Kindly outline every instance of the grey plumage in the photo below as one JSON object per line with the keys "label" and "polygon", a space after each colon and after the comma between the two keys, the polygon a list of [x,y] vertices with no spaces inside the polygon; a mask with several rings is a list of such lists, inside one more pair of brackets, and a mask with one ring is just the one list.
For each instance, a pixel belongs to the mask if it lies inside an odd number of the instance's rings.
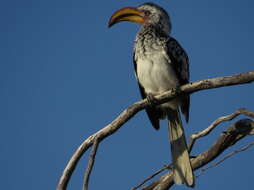
{"label": "grey plumage", "polygon": [[[149,95],[157,95],[173,88],[176,88],[184,84],[189,82],[189,72],[188,57],[186,53],[177,41],[169,35],[171,28],[169,17],[165,11],[156,5],[149,3],[140,6],[138,9],[148,11],[156,16],[155,20],[151,20],[152,24],[142,26],[136,37],[134,49],[134,58],[133,56],[136,77],[138,81],[142,97],[145,98]],[[146,109],[146,111],[151,122],[155,129],[159,129],[159,120],[167,117],[169,121],[168,128],[169,126],[169,137],[171,145],[172,159],[174,167],[173,171],[174,173],[174,180],[176,184],[181,184],[185,183],[189,186],[194,186],[194,178],[191,166],[184,133],[179,111],[179,107],[180,107],[188,122],[189,114],[189,101],[190,103],[189,95],[185,95],[155,107],[150,107]]]}

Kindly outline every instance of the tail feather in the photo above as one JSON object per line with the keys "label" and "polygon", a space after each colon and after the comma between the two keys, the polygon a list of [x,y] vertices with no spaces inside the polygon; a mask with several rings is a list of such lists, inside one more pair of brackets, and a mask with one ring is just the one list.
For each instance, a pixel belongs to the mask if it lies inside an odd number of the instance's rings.
{"label": "tail feather", "polygon": [[168,127],[169,129],[169,136],[171,147],[173,165],[173,169],[174,179],[175,184],[184,184],[184,183],[188,186],[193,187],[195,182],[194,183],[194,178],[187,147],[184,131],[182,126],[182,122],[180,116],[180,114],[178,108],[177,110],[170,110],[168,115],[169,121]]}

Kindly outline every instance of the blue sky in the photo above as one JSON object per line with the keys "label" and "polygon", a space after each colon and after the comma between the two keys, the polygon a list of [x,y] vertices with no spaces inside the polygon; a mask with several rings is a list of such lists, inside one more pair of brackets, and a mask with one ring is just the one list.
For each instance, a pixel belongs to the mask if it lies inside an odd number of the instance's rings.
{"label": "blue sky", "polygon": [[[107,28],[108,19],[114,11],[125,6],[136,6],[146,1],[123,1],[109,0],[105,1],[75,0],[47,0],[41,1],[35,0],[11,1],[0,1],[0,20],[1,24],[0,47],[1,51],[0,62],[0,147],[1,189],[11,190],[18,189],[55,189],[60,176],[69,158],[83,140],[113,120],[127,106],[140,99],[139,91],[134,75],[132,61],[132,53],[133,41],[139,26],[132,23],[124,23],[117,25],[111,29]],[[253,70],[254,16],[254,2],[250,0],[230,0],[197,1],[178,0],[164,1],[155,1],[171,14],[173,26],[172,36],[178,40],[189,54],[191,81],[239,73]],[[100,146],[90,185],[91,189],[129,189],[170,161],[170,151],[167,138],[166,123],[162,122],[161,131],[154,131],[144,112],[140,112],[117,133],[106,140]],[[206,127],[219,116],[228,114],[241,107],[254,111],[253,92],[253,84],[243,85],[199,92],[192,95],[190,114],[190,121],[185,131],[189,135]],[[245,152],[231,158],[221,165],[209,171],[197,180],[195,189],[213,190],[218,187],[222,189],[249,189],[253,184],[254,173],[249,161],[254,158],[254,149]],[[69,190],[81,189],[83,174],[87,159],[87,154],[80,162],[69,184]],[[193,153],[196,154],[206,149],[230,122],[222,125],[207,138],[199,141]],[[235,148],[245,144],[254,139],[250,137],[237,144]],[[183,186],[172,189],[188,189]]]}

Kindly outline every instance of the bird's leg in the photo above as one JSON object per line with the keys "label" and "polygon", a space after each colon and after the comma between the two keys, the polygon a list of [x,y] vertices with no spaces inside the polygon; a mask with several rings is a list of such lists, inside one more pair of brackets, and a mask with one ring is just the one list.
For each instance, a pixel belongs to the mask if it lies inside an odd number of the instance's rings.
{"label": "bird's leg", "polygon": [[149,93],[147,95],[147,97],[146,97],[150,107],[153,107],[156,103],[157,101],[153,94]]}

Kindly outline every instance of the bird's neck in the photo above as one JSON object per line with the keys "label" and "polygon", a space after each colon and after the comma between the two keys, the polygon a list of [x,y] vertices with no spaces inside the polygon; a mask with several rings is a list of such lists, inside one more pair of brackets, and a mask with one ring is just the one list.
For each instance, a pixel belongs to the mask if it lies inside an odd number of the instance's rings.
{"label": "bird's neck", "polygon": [[[162,28],[155,25],[143,25],[140,29],[137,35],[140,36],[141,36],[147,37],[147,33],[148,34],[149,34],[152,35],[151,34],[155,37],[163,37],[168,36],[168,32],[167,34]],[[150,37],[149,35],[148,38],[149,37]]]}
{"label": "bird's neck", "polygon": [[136,50],[141,54],[151,53],[160,49],[163,45],[167,41],[169,37],[164,31],[157,27],[152,25],[144,25],[146,26],[142,26],[136,36],[135,45]]}
{"label": "bird's neck", "polygon": [[147,41],[148,45],[151,45],[153,43],[154,43],[167,40],[169,37],[168,33],[164,32],[160,27],[152,25],[145,25],[143,26],[142,26],[136,36],[136,43],[146,43]]}

